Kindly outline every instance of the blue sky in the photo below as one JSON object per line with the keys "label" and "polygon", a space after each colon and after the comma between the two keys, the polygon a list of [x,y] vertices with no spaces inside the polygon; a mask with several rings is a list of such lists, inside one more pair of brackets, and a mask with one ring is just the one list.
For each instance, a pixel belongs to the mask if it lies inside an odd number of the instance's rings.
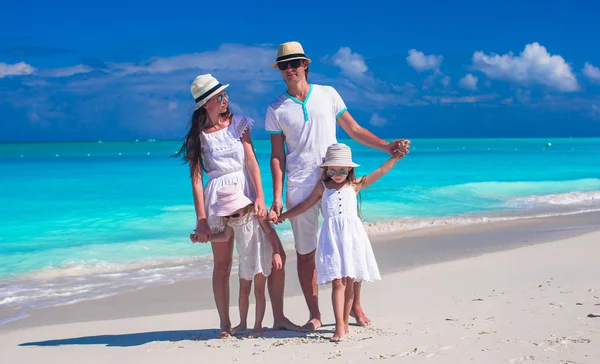
{"label": "blue sky", "polygon": [[265,137],[263,119],[268,103],[286,89],[278,71],[270,68],[280,42],[299,40],[312,60],[309,81],[336,86],[354,117],[377,135],[388,137],[465,137],[600,136],[600,49],[597,45],[600,24],[596,19],[600,6],[591,1],[530,1],[526,2],[506,1],[488,4],[478,1],[381,1],[371,4],[352,5],[347,1],[260,2],[259,7],[240,0],[201,2],[134,2],[106,0],[100,3],[29,1],[24,4],[7,3],[0,14],[0,141],[132,140],[137,138],[180,139],[184,134],[194,105],[188,87],[197,74],[211,73],[224,83],[229,83],[232,108],[256,119],[254,137]]}

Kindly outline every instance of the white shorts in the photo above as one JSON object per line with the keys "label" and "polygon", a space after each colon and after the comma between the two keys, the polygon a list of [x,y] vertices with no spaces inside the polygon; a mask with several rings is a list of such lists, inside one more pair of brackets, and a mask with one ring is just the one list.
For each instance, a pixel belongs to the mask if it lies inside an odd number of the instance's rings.
{"label": "white shorts", "polygon": [[[296,251],[302,255],[310,253],[316,249],[318,244],[318,221],[320,210],[320,201],[303,213],[295,217],[289,219],[292,227]],[[286,206],[288,210],[307,199],[315,188],[315,185],[305,185],[301,186],[287,187],[286,198]]]}

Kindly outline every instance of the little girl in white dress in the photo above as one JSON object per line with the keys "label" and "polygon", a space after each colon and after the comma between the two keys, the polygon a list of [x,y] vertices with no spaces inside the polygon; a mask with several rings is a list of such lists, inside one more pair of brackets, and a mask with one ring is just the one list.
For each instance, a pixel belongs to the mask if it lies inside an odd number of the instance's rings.
{"label": "little girl in white dress", "polygon": [[317,285],[332,282],[332,300],[336,324],[336,329],[331,341],[341,341],[344,334],[348,332],[348,323],[354,294],[353,289],[354,281],[376,281],[381,279],[379,271],[370,242],[358,212],[357,199],[356,195],[364,188],[374,183],[389,171],[406,153],[399,151],[371,174],[360,178],[355,177],[354,168],[360,166],[353,162],[350,148],[346,145],[337,143],[330,146],[327,150],[324,163],[318,166],[324,170],[323,182],[318,184],[307,199],[279,216],[278,223],[302,213],[320,201],[322,214],[324,218],[317,249]]}
{"label": "little girl in white dress", "polygon": [[234,235],[239,259],[239,275],[240,287],[239,298],[240,324],[231,330],[232,335],[247,329],[247,318],[249,306],[249,297],[253,280],[256,306],[255,323],[253,332],[249,337],[258,337],[263,335],[262,321],[264,317],[266,306],[265,289],[267,277],[271,274],[272,269],[281,270],[283,265],[279,249],[280,240],[276,232],[267,220],[257,218],[254,213],[252,201],[243,193],[241,184],[232,184],[223,186],[216,191],[216,201],[211,207],[215,215],[221,217],[225,226],[225,231],[221,233],[212,235],[212,242],[226,242]]}

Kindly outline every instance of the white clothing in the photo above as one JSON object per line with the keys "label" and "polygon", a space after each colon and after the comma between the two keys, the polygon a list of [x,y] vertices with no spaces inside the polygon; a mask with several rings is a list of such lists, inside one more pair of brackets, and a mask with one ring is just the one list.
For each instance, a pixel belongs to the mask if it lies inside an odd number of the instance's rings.
{"label": "white clothing", "polygon": [[[317,248],[318,240],[318,223],[320,203],[316,203],[305,212],[295,217],[289,219],[291,224],[295,243],[295,248],[298,253],[303,255],[311,252]],[[288,187],[286,195],[286,207],[288,210],[307,199],[314,189],[315,185]]]}
{"label": "white clothing", "polygon": [[330,86],[311,84],[308,94],[303,102],[285,92],[268,106],[265,122],[265,128],[267,132],[274,134],[284,134],[287,149],[286,160],[287,186],[308,185],[315,186],[321,179],[321,170],[316,166],[322,162],[328,146],[337,142],[336,135],[337,118],[347,110],[343,100],[335,89]]}
{"label": "white clothing", "polygon": [[235,242],[239,258],[239,277],[248,280],[253,280],[256,274],[262,273],[265,276],[269,276],[271,272],[273,259],[273,250],[267,235],[263,229],[253,212],[246,214],[237,220],[230,219],[228,225],[234,230]]}
{"label": "white clothing", "polygon": [[201,132],[202,155],[205,172],[209,178],[203,190],[206,215],[208,224],[213,234],[223,232],[225,227],[221,217],[215,215],[211,207],[217,200],[217,190],[224,185],[238,183],[247,197],[254,201],[257,196],[245,170],[245,155],[241,138],[245,131],[253,126],[254,121],[250,118],[239,115],[233,115],[230,125],[226,128],[210,133]]}
{"label": "white clothing", "polygon": [[358,213],[356,193],[352,186],[344,186],[340,190],[328,189],[323,182],[324,190],[321,200],[321,209],[324,219],[319,240],[316,262],[317,268],[317,284],[321,285],[336,279],[347,277],[353,278],[357,281],[376,281],[381,279],[377,263],[375,259],[371,244]]}

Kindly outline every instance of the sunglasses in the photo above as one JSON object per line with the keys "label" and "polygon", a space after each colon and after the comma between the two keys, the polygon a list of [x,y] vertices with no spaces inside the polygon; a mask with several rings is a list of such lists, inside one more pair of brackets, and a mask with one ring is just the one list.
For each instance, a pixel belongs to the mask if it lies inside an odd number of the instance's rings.
{"label": "sunglasses", "polygon": [[228,216],[224,216],[227,218],[239,218],[241,214],[240,213],[236,213]]}
{"label": "sunglasses", "polygon": [[278,68],[281,70],[285,70],[290,66],[295,69],[296,68],[300,67],[301,63],[302,63],[300,59],[296,59],[294,60],[286,61],[278,63]]}
{"label": "sunglasses", "polygon": [[332,177],[337,176],[335,175],[343,176],[347,176],[348,174],[348,170],[344,170],[344,169],[337,171],[332,169],[328,169],[326,172],[327,176]]}
{"label": "sunglasses", "polygon": [[229,99],[228,98],[228,94],[227,93],[223,93],[219,95],[218,95],[216,99],[218,103],[222,103],[225,98]]}

